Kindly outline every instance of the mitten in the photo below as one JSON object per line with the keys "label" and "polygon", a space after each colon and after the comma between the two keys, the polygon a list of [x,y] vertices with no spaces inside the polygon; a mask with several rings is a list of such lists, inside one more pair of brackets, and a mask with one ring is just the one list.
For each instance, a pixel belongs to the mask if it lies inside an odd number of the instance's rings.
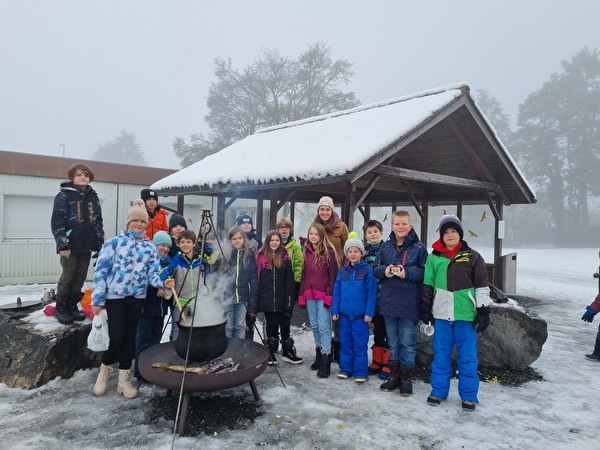
{"label": "mitten", "polygon": [[420,306],[420,319],[423,323],[428,324],[433,324],[434,322],[434,317],[432,313],[432,310],[431,305],[425,303],[421,303]]}
{"label": "mitten", "polygon": [[477,308],[476,309],[477,313],[472,323],[475,328],[477,333],[483,332],[490,324],[490,316],[489,318],[490,310],[490,306],[482,306]]}
{"label": "mitten", "polygon": [[586,309],[586,311],[581,318],[583,321],[591,323],[593,321],[594,317],[597,313],[597,311],[596,311],[589,306],[587,306]]}

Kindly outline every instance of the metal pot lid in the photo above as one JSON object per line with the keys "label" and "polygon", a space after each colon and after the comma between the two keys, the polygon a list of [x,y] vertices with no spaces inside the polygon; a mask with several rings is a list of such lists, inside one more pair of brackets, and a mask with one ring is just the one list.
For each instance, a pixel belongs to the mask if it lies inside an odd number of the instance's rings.
{"label": "metal pot lid", "polygon": [[16,302],[9,303],[5,304],[0,304],[0,310],[17,310],[29,308],[35,306],[42,304],[41,300],[26,300],[22,301],[19,297]]}

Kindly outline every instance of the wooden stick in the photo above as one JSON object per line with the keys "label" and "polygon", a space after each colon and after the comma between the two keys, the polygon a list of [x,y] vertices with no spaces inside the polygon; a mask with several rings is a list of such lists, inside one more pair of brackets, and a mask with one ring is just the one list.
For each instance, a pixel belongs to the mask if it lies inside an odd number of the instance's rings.
{"label": "wooden stick", "polygon": [[188,319],[185,315],[180,301],[175,288],[171,286],[171,290],[175,299],[177,305],[180,312],[181,319],[184,324],[187,325]]}
{"label": "wooden stick", "polygon": [[152,364],[152,368],[181,373],[186,372],[202,375],[207,373],[206,369],[198,367],[185,367],[181,365],[170,364],[170,363],[157,362]]}

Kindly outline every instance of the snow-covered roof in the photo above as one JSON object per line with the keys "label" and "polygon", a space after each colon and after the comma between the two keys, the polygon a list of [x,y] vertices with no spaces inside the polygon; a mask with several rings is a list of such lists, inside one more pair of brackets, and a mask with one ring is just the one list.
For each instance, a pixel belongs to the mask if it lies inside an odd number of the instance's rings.
{"label": "snow-covered roof", "polygon": [[[220,193],[252,198],[257,195],[256,189],[270,185],[289,188],[292,182],[294,187],[314,185],[295,195],[295,200],[304,201],[313,195],[310,190],[321,190],[315,184],[338,184],[338,195],[347,192],[343,184],[350,181],[357,189],[366,188],[373,202],[412,201],[411,195],[416,194],[434,201],[448,200],[449,195],[457,195],[456,199],[487,202],[487,197],[476,191],[493,191],[507,199],[506,204],[535,202],[535,196],[491,126],[469,96],[469,87],[463,82],[360,107],[263,129],[196,163],[154,183],[151,187],[166,195],[193,194],[213,195]],[[364,177],[369,174],[382,180],[375,189],[364,186],[369,183]],[[402,199],[392,185],[404,178],[405,195]],[[362,186],[355,185],[362,176]],[[448,185],[456,188],[449,194]],[[393,156],[401,150],[400,158]],[[385,192],[378,190],[381,185]]]}

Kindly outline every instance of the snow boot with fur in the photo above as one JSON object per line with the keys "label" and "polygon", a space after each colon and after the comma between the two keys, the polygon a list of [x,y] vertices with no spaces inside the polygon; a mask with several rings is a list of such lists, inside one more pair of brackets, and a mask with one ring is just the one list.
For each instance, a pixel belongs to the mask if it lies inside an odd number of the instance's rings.
{"label": "snow boot with fur", "polygon": [[321,362],[321,355],[322,355],[320,347],[316,347],[316,354],[315,361],[310,365],[311,370],[318,370],[320,366]]}
{"label": "snow boot with fur", "polygon": [[118,394],[122,394],[124,397],[129,399],[134,398],[138,396],[138,392],[136,388],[132,385],[129,378],[130,376],[130,371],[123,369],[119,369],[117,391]]}
{"label": "snow boot with fur", "polygon": [[100,396],[104,395],[107,391],[108,380],[110,375],[113,371],[113,367],[103,364],[101,364],[99,372],[97,378],[95,385],[94,383],[93,391],[95,395]]}
{"label": "snow boot with fur", "polygon": [[297,356],[293,338],[289,337],[286,341],[282,341],[282,360],[289,363],[294,364],[299,364],[303,362],[303,359]]}
{"label": "snow boot with fur", "polygon": [[58,322],[65,325],[73,324],[73,317],[69,311],[68,301],[68,297],[62,296],[57,294],[55,298],[56,298],[56,304],[55,308],[54,315]]}
{"label": "snow boot with fur", "polygon": [[319,370],[318,368],[317,376],[321,378],[327,378],[330,376],[331,362],[331,354],[321,354],[320,361]]}
{"label": "snow boot with fur", "polygon": [[400,363],[395,361],[389,361],[388,363],[390,370],[390,372],[388,380],[380,386],[380,390],[388,392],[394,390],[400,386]]}

